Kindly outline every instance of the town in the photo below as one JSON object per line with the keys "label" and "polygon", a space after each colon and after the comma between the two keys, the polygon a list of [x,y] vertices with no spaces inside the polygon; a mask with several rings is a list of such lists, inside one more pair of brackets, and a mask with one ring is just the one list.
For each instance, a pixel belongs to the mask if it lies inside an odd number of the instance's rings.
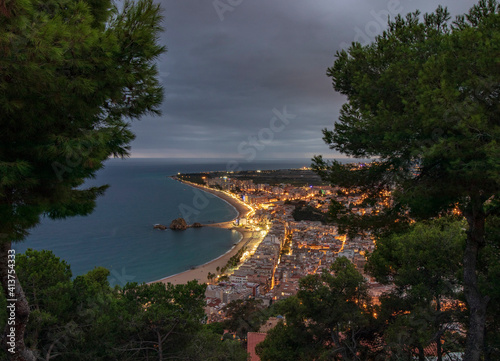
{"label": "town", "polygon": [[[313,174],[311,170],[302,168],[298,170],[245,172],[246,177],[220,172],[209,172],[202,174],[179,174],[176,179],[189,183],[193,183],[224,192],[253,208],[247,217],[240,217],[234,220],[234,226],[257,232],[259,239],[242,252],[240,261],[236,266],[225,269],[217,275],[208,275],[208,284],[206,292],[206,306],[207,322],[219,322],[225,320],[224,307],[232,301],[253,298],[261,300],[264,305],[295,295],[299,288],[299,280],[305,276],[329,271],[329,266],[339,257],[347,257],[364,276],[368,283],[372,299],[377,303],[378,296],[388,290],[390,286],[381,285],[363,272],[367,254],[373,251],[375,246],[373,238],[370,234],[350,238],[339,233],[333,222],[326,222],[327,212],[332,201],[348,206],[353,213],[364,214],[377,211],[377,207],[363,208],[360,204],[363,199],[363,194],[350,194],[340,188],[322,184]],[[260,180],[270,179],[270,183],[255,183],[253,179]],[[283,181],[289,183],[277,183]]]}

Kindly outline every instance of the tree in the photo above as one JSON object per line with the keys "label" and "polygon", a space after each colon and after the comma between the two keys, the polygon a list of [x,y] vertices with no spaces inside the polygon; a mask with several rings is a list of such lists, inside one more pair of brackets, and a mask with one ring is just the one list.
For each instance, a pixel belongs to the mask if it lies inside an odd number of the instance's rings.
{"label": "tree", "polygon": [[109,270],[102,267],[97,267],[83,275],[77,276],[72,283],[70,308],[69,312],[57,314],[61,321],[59,328],[50,329],[49,338],[43,348],[45,359],[51,358],[66,360],[89,360],[118,359],[121,355],[117,348],[122,340],[125,321],[131,318],[121,298],[119,288],[111,289],[108,282]]}
{"label": "tree", "polygon": [[24,253],[16,256],[16,272],[20,282],[24,285],[24,290],[28,301],[32,308],[30,319],[27,329],[26,343],[33,350],[38,350],[46,357],[45,346],[54,342],[63,335],[56,330],[63,330],[65,323],[69,321],[68,315],[74,311],[73,303],[71,297],[71,272],[70,267],[66,262],[62,261],[51,252],[46,250],[40,251],[29,249]]}
{"label": "tree", "polygon": [[[492,305],[500,305],[500,217],[496,215],[488,218],[485,229],[486,237],[486,245],[481,251],[478,264],[479,266],[479,284],[482,292],[489,295],[491,299],[490,301]],[[485,355],[484,360],[487,361],[500,358],[500,307],[489,307],[486,317],[485,334]]]}
{"label": "tree", "polygon": [[265,340],[260,343],[256,346],[256,351],[262,361],[286,361],[290,360],[305,361],[314,359],[320,352],[321,345],[317,344],[312,336],[303,325],[289,325],[282,322],[268,332]]}
{"label": "tree", "polygon": [[262,304],[262,300],[248,299],[246,300],[234,300],[224,307],[223,311],[227,317],[223,323],[223,324],[228,331],[234,332],[242,339],[246,338],[248,332],[257,332],[261,325],[267,320]]}
{"label": "tree", "polygon": [[221,335],[211,332],[207,329],[203,329],[203,330],[194,335],[191,343],[185,350],[185,360],[194,361],[248,361],[248,355],[245,349],[241,345],[239,341],[227,339],[223,341],[221,339]]}
{"label": "tree", "polygon": [[270,331],[265,341],[259,344],[258,351],[263,360],[280,360],[293,359],[304,360],[317,359],[340,360],[371,360],[374,354],[371,350],[377,348],[376,339],[376,331],[365,280],[346,257],[340,257],[332,264],[331,269],[334,275],[325,271],[320,275],[310,275],[300,279],[300,287],[296,297],[292,297],[276,307],[286,317],[286,325],[281,325]]}
{"label": "tree", "polygon": [[[18,255],[16,269],[20,279],[25,285],[27,298],[33,308],[27,328],[26,345],[38,359],[49,360],[75,361],[94,360],[138,360],[178,358],[184,360],[246,360],[246,352],[238,342],[220,341],[224,329],[221,323],[205,325],[204,302],[205,286],[193,281],[185,285],[143,284],[128,284],[123,288],[111,288],[108,281],[109,271],[101,266],[71,280],[70,265],[54,256],[51,251],[39,251],[29,250],[24,254]],[[3,307],[0,316],[2,322],[6,322],[7,307]],[[4,296],[0,294],[0,305],[6,305]],[[5,352],[0,351],[0,359],[4,359]]]}
{"label": "tree", "polygon": [[385,340],[390,344],[392,354],[410,353],[415,349],[419,350],[418,355],[422,361],[424,358],[423,349],[432,343],[437,345],[437,360],[441,361],[443,353],[441,342],[453,322],[457,321],[456,312],[460,309],[458,301],[461,289],[461,283],[458,277],[461,267],[461,257],[466,236],[462,228],[464,223],[451,219],[443,218],[427,223],[416,223],[406,232],[391,235],[377,240],[375,251],[369,256],[366,268],[380,283],[394,284],[395,288],[381,298],[382,307],[379,318],[387,320],[387,326],[384,332]]}
{"label": "tree", "polygon": [[500,147],[500,130],[498,101],[500,96],[500,69],[497,62],[500,51],[499,6],[495,0],[482,0],[449,26],[449,12],[441,7],[421,19],[419,12],[397,17],[388,24],[388,29],[371,44],[366,47],[354,42],[349,49],[338,52],[334,65],[327,71],[336,90],[347,96],[347,102],[342,108],[339,120],[332,131],[324,130],[324,141],[333,149],[356,158],[377,158],[367,166],[325,161],[321,156],[315,157],[313,166],[324,180],[351,190],[361,191],[366,197],[361,206],[374,206],[376,211],[364,217],[337,211],[336,222],[346,231],[354,233],[364,229],[371,229],[380,233],[396,227],[403,227],[411,220],[427,219],[458,209],[468,222],[466,247],[463,257],[464,291],[470,313],[465,360],[479,360],[484,341],[485,316],[490,297],[479,290],[477,274],[478,255],[485,246],[485,222],[487,217],[499,211]]}
{"label": "tree", "polygon": [[[369,359],[360,357],[366,344],[362,345],[362,340],[368,341],[370,336],[370,323],[372,319],[369,295],[368,297],[366,282],[363,277],[346,257],[339,257],[331,266],[334,275],[326,272],[320,275],[307,276],[300,280],[300,289],[297,295],[303,304],[306,311],[306,317],[312,321],[308,327],[314,338],[324,344],[327,351],[323,353],[333,359],[352,360]],[[330,347],[326,347],[329,343]]]}
{"label": "tree", "polygon": [[87,360],[118,359],[121,355],[117,350],[121,342],[125,321],[130,318],[130,313],[123,305],[122,299],[117,289],[111,289],[108,282],[109,270],[99,267],[71,280],[71,271],[69,265],[55,256],[51,251],[38,251],[29,249],[24,253],[17,256],[16,271],[20,281],[25,285],[26,297],[32,308],[25,339],[26,345],[40,360]]}
{"label": "tree", "polygon": [[16,257],[16,272],[20,280],[22,280],[24,285],[24,291],[26,295],[30,300],[30,305],[36,309],[42,308],[44,304],[51,296],[47,293],[54,292],[52,288],[57,288],[59,284],[65,284],[70,282],[72,275],[69,265],[64,261],[62,261],[51,252],[47,250],[37,251],[30,248],[24,253]]}
{"label": "tree", "polygon": [[325,219],[325,214],[319,210],[311,206],[307,205],[303,207],[297,207],[293,210],[292,215],[295,221],[307,220],[310,221],[319,221],[323,223],[324,223]]}
{"label": "tree", "polygon": [[177,285],[158,283],[138,285],[134,283],[124,287],[123,292],[124,299],[130,306],[133,314],[128,333],[128,342],[120,349],[126,354],[132,355],[136,359],[140,358],[147,359],[154,354],[159,361],[177,357],[189,344],[193,336],[200,331],[206,316],[204,312],[206,284],[197,284],[197,281],[191,281],[186,284]]}
{"label": "tree", "polygon": [[[0,136],[0,274],[2,285],[8,299],[16,299],[15,306],[15,360],[34,360],[24,344],[24,333],[29,315],[29,307],[20,284],[16,282],[13,298],[8,296],[8,258],[12,241],[21,241],[39,221],[41,214],[55,219],[87,214],[92,211],[96,197],[104,193],[105,187],[85,189],[79,188],[87,178],[93,177],[110,155],[123,157],[128,154],[128,144],[133,138],[127,119],[136,119],[147,113],[159,114],[158,106],[162,99],[162,89],[156,78],[157,71],[154,61],[166,49],[157,43],[161,19],[159,6],[151,0],[125,1],[119,10],[111,1],[33,0],[2,1],[0,16],[0,106],[2,132]],[[7,350],[4,333],[2,347]]]}

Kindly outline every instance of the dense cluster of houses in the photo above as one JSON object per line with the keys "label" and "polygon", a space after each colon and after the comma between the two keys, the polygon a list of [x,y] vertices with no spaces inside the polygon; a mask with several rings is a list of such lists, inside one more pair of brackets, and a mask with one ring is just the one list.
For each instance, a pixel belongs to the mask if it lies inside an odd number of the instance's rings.
{"label": "dense cluster of houses", "polygon": [[[373,251],[375,244],[369,234],[363,237],[349,238],[338,233],[338,229],[333,225],[310,221],[295,221],[293,214],[295,207],[294,202],[299,201],[322,212],[326,212],[331,199],[349,206],[353,212],[362,214],[373,210],[361,208],[362,194],[339,194],[337,188],[326,186],[309,186],[299,187],[283,184],[276,186],[265,184],[254,184],[252,180],[240,180],[227,177],[205,179],[206,186],[216,187],[231,192],[243,201],[252,205],[256,211],[251,219],[239,219],[236,224],[248,227],[264,226],[267,232],[258,246],[236,269],[232,270],[228,281],[218,283],[217,279],[207,287],[206,296],[207,304],[206,311],[209,322],[224,320],[223,307],[233,300],[252,298],[259,298],[266,304],[295,295],[299,288],[299,280],[306,276],[327,271],[337,257],[346,257],[363,273],[367,254]],[[387,286],[381,286],[365,275],[375,299],[383,292],[387,290]]]}

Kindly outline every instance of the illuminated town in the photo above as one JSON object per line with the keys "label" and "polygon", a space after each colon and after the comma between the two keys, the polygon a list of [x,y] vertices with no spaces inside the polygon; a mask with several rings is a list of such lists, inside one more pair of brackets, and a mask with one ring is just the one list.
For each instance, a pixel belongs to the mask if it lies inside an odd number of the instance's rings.
{"label": "illuminated town", "polygon": [[208,323],[224,320],[223,308],[232,301],[253,298],[262,300],[264,305],[295,295],[299,288],[299,279],[308,275],[321,273],[327,271],[336,258],[342,256],[348,258],[365,277],[369,284],[371,296],[376,300],[380,294],[388,290],[388,286],[382,286],[363,272],[367,253],[372,252],[375,246],[373,239],[369,234],[352,238],[339,234],[337,227],[321,221],[297,220],[293,211],[298,207],[308,209],[325,218],[332,200],[348,206],[352,212],[363,214],[378,211],[374,209],[359,206],[364,197],[360,194],[349,194],[339,188],[326,185],[310,185],[300,186],[284,183],[276,185],[256,184],[251,180],[243,180],[217,174],[217,177],[203,176],[198,184],[217,189],[248,205],[253,210],[244,218],[239,218],[234,221],[235,226],[254,233],[254,241],[245,248],[237,267],[222,270],[219,275],[210,275],[206,293]]}

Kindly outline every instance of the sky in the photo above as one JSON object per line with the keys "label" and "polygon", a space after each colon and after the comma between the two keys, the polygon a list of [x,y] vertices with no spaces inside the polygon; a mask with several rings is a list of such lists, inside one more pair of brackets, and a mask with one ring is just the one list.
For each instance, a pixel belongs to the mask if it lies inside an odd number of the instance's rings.
{"label": "sky", "polygon": [[158,61],[159,76],[165,91],[161,117],[144,117],[131,125],[136,138],[132,143],[131,156],[135,158],[159,158],[234,159],[245,162],[270,159],[307,159],[320,154],[328,158],[343,156],[329,149],[322,139],[322,128],[332,129],[345,98],[333,89],[331,79],[326,76],[326,69],[334,64],[336,51],[348,48],[354,40],[366,45],[386,28],[387,18],[419,10],[423,13],[434,11],[438,5],[447,6],[453,17],[466,12],[477,1],[453,0],[163,0],[158,2],[164,11],[163,32],[159,41],[169,49]]}

